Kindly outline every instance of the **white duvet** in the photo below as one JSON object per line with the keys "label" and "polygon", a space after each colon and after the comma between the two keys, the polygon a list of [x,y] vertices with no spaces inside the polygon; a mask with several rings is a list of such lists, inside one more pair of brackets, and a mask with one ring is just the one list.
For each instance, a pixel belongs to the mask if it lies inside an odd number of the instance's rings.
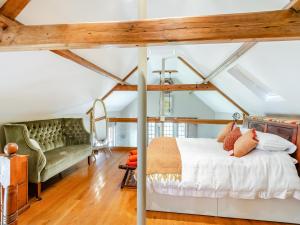
{"label": "white duvet", "polygon": [[249,154],[241,158],[229,156],[227,151],[223,151],[222,143],[218,143],[215,139],[197,138],[178,138],[176,140],[181,155],[182,165],[182,173],[181,180],[169,179],[155,179],[156,176],[148,177],[147,182],[148,190],[163,194],[202,197],[213,197],[217,198],[226,197],[249,199],[261,198],[264,199],[275,198],[284,199],[289,197],[293,197],[300,200],[300,180],[294,165],[295,161],[287,152],[274,152],[254,150]]}

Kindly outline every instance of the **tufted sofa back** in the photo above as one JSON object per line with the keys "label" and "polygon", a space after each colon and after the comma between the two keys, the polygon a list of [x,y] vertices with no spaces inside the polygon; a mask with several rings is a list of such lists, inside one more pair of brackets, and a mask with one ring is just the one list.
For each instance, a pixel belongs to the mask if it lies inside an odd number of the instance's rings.
{"label": "tufted sofa back", "polygon": [[38,121],[24,122],[25,126],[26,125],[29,132],[29,137],[37,141],[44,152],[65,146],[66,141],[64,136],[63,133],[63,120],[61,119],[55,119],[51,120],[44,120]]}
{"label": "tufted sofa back", "polygon": [[90,137],[88,133],[84,130],[84,127],[82,119],[74,118],[68,118],[64,119],[64,126],[63,133],[66,138],[66,145],[72,145],[85,144],[89,144],[90,142]]}
{"label": "tufted sofa back", "polygon": [[89,136],[85,130],[82,123],[82,119],[78,118],[71,118],[69,119],[55,119],[35,121],[26,122],[18,123],[19,124],[25,124],[29,132],[29,137],[37,141],[44,152],[59,148],[68,145],[81,144],[85,144],[89,143]]}

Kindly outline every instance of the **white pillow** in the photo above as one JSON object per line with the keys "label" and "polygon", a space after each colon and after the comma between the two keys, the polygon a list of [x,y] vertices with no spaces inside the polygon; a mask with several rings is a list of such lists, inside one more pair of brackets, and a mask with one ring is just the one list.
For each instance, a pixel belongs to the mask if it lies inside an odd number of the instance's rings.
{"label": "white pillow", "polygon": [[36,140],[32,139],[29,139],[33,147],[38,148],[36,149],[41,149],[41,148],[39,144]]}
{"label": "white pillow", "polygon": [[289,141],[277,135],[273,134],[256,131],[257,135],[257,139],[259,140],[257,147],[255,148],[259,150],[270,151],[287,151],[287,153],[291,154],[295,152],[297,148],[297,146]]}

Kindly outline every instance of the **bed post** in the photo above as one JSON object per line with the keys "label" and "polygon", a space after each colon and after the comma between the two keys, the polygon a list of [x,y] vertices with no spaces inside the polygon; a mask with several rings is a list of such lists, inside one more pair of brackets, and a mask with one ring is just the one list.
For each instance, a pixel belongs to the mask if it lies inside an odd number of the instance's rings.
{"label": "bed post", "polygon": [[[147,95],[146,88],[147,66],[147,47],[140,47],[138,54],[138,114],[138,133],[137,137],[138,155],[137,192],[137,225],[146,225],[146,156],[147,138],[146,134],[147,120]],[[147,0],[139,0],[139,19],[146,19],[147,9]]]}

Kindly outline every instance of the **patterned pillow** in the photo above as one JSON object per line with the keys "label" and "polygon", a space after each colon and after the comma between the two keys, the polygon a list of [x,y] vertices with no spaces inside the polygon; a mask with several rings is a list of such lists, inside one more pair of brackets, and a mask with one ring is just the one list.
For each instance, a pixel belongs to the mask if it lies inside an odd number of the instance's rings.
{"label": "patterned pillow", "polygon": [[242,136],[242,134],[239,127],[234,128],[227,136],[226,136],[224,140],[223,145],[224,150],[229,151],[234,149],[234,145],[237,140]]}
{"label": "patterned pillow", "polygon": [[222,129],[217,138],[218,143],[219,142],[223,142],[226,136],[232,131],[235,126],[235,123],[233,122],[228,123],[223,129]]}

